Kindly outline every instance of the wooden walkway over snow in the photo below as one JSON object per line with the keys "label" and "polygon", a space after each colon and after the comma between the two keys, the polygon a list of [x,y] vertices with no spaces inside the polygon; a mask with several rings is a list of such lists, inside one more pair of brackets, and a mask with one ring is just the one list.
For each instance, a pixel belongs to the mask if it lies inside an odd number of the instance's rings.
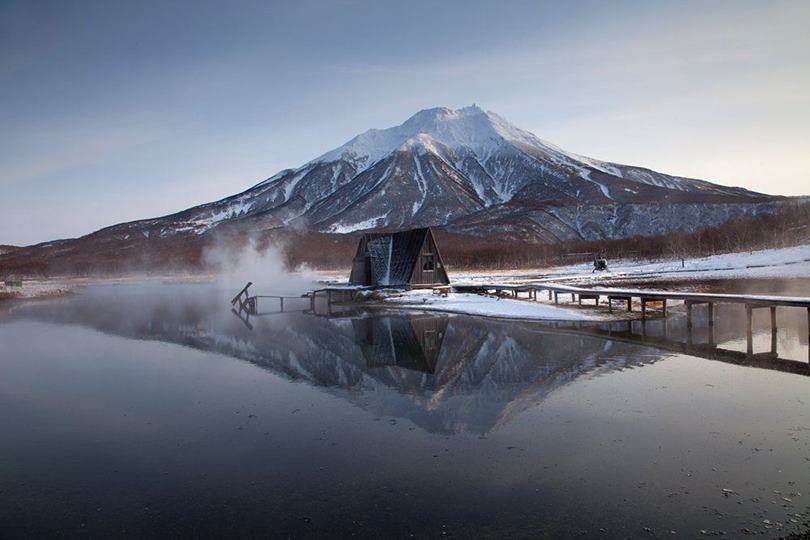
{"label": "wooden walkway over snow", "polygon": [[[561,298],[583,305],[583,301],[594,301],[594,306],[598,306],[604,297],[611,313],[616,302],[626,305],[627,311],[632,311],[634,299],[640,306],[642,318],[646,318],[649,304],[658,304],[666,317],[667,302],[678,301],[683,302],[686,307],[687,326],[691,328],[693,306],[706,304],[708,312],[708,325],[714,326],[714,307],[718,304],[741,304],[745,306],[747,315],[747,333],[748,355],[753,354],[753,310],[763,308],[770,309],[771,331],[774,336],[777,328],[776,307],[804,308],[807,312],[808,328],[808,343],[810,343],[810,297],[792,297],[769,295],[757,295],[646,290],[599,287],[588,288],[549,283],[507,284],[481,283],[452,285],[457,292],[487,293],[508,293],[519,299],[519,294],[526,294],[528,299],[537,301],[538,293],[548,293],[548,299],[558,304]],[[808,348],[808,358],[810,359],[810,344]]]}

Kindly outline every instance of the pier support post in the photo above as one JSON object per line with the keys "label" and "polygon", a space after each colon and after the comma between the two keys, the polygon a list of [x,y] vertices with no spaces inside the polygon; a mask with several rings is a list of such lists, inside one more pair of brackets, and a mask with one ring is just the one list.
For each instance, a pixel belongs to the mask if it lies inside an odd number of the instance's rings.
{"label": "pier support post", "polygon": [[280,311],[283,312],[284,310],[284,298],[282,297],[280,297]]}
{"label": "pier support post", "polygon": [[662,309],[664,318],[666,318],[667,314],[667,300],[666,298],[662,300]]}
{"label": "pier support post", "polygon": [[646,318],[646,302],[647,302],[645,298],[641,298],[640,301],[641,301],[641,305],[642,321]]}
{"label": "pier support post", "polygon": [[687,300],[685,303],[687,312],[687,328],[692,328],[692,302]]}
{"label": "pier support post", "polygon": [[808,361],[810,361],[810,307],[807,308],[808,329]]}
{"label": "pier support post", "polygon": [[708,323],[710,327],[714,327],[714,304],[710,302],[710,303],[707,304],[708,312]]}
{"label": "pier support post", "polygon": [[559,293],[556,291],[554,291],[554,303],[557,304],[558,304],[558,299]]}
{"label": "pier support post", "polygon": [[747,329],[746,333],[747,341],[747,354],[752,356],[753,352],[753,310],[751,304],[746,304]]}
{"label": "pier support post", "polygon": [[632,299],[633,298],[629,297],[627,299],[627,310],[628,312],[632,312]]}
{"label": "pier support post", "polygon": [[771,352],[775,357],[777,353],[777,336],[776,313],[776,306],[771,306],[770,309],[771,333]]}

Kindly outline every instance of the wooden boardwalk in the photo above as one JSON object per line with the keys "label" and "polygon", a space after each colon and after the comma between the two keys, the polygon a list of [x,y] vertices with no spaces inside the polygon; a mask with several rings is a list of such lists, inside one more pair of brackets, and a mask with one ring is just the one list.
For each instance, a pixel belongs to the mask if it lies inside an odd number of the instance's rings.
{"label": "wooden boardwalk", "polygon": [[[628,289],[600,287],[588,288],[549,283],[507,284],[481,283],[479,284],[457,284],[452,287],[459,292],[488,293],[508,293],[519,299],[521,294],[526,294],[528,299],[537,301],[538,293],[548,293],[548,299],[558,304],[561,298],[583,305],[583,301],[593,301],[596,308],[603,297],[607,303],[608,310],[612,312],[615,303],[620,302],[626,306],[627,311],[632,311],[634,299],[639,303],[643,320],[647,316],[648,304],[659,304],[662,315],[666,316],[668,303],[679,301],[686,306],[687,326],[691,328],[693,306],[706,305],[708,313],[708,326],[714,326],[714,309],[716,304],[741,304],[745,306],[747,317],[747,333],[748,355],[753,354],[753,309],[770,309],[771,331],[774,336],[777,328],[776,307],[804,308],[807,312],[808,330],[808,343],[810,343],[810,297],[792,297],[769,295],[753,295]],[[807,352],[810,361],[810,345]]]}

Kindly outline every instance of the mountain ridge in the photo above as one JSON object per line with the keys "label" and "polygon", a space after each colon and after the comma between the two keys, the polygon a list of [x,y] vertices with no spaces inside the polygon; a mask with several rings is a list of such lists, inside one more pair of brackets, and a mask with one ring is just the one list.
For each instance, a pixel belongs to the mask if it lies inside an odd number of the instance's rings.
{"label": "mountain ridge", "polygon": [[59,253],[92,249],[111,254],[146,249],[158,240],[176,246],[223,232],[265,233],[285,230],[340,234],[430,226],[470,235],[502,235],[506,238],[550,243],[572,240],[616,239],[717,226],[730,219],[774,213],[785,198],[662,173],[643,167],[598,160],[565,151],[493,113],[474,105],[454,110],[442,107],[421,110],[396,127],[368,130],[299,167],[285,169],[239,193],[169,215],[113,225],[80,238],[47,242],[12,252],[18,258],[25,257],[29,250]]}

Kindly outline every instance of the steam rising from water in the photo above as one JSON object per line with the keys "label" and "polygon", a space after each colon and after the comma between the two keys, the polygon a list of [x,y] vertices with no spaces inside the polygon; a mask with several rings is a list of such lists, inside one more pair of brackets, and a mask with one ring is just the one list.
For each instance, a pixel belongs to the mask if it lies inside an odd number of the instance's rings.
{"label": "steam rising from water", "polygon": [[316,273],[305,266],[291,272],[286,268],[283,247],[275,244],[264,244],[252,237],[246,243],[221,241],[216,244],[204,254],[205,265],[217,271],[217,281],[221,288],[233,296],[249,282],[254,283],[250,290],[251,294],[258,294],[299,296],[315,285]]}

